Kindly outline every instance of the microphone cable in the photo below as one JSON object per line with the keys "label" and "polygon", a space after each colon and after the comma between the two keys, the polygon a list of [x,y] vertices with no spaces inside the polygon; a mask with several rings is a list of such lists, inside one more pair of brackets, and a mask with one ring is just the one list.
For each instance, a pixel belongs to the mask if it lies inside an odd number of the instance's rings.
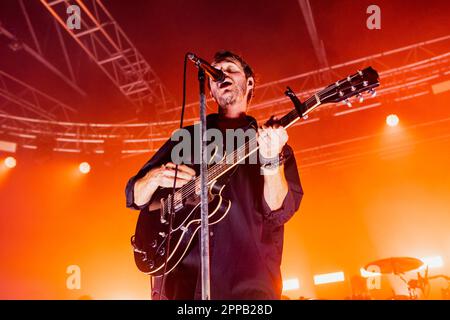
{"label": "microphone cable", "polygon": [[[165,253],[166,253],[165,258],[164,269],[160,285],[159,296],[159,300],[161,300],[162,291],[164,287],[166,278],[167,264],[170,253],[170,244],[172,227],[173,223],[174,207],[174,197],[176,189],[176,184],[178,169],[178,164],[176,164],[175,168],[174,181],[172,191],[171,203],[169,213],[169,223],[168,227],[169,231],[168,232]],[[186,53],[184,58],[183,75],[182,98],[182,104],[180,122],[180,130],[183,126],[184,116],[185,112],[186,98],[186,84],[187,68],[187,64],[189,53]]]}

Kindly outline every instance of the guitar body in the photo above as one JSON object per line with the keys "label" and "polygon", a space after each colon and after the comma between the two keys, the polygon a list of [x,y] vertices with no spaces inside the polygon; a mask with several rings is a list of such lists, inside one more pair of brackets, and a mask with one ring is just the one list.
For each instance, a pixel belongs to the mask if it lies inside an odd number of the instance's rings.
{"label": "guitar body", "polygon": [[[155,276],[159,276],[164,274],[164,268],[166,274],[173,270],[183,258],[189,249],[201,225],[200,204],[199,197],[195,197],[192,201],[187,201],[181,209],[174,213],[169,248],[169,255],[167,259],[167,266],[165,269],[166,250],[169,231],[169,222],[161,223],[160,209],[151,211],[145,210],[141,211],[139,216],[133,241],[135,262],[139,270],[147,274]],[[215,181],[209,187],[209,200],[208,204],[209,210],[209,225],[217,223],[225,217],[231,206],[231,202],[222,197],[221,193],[225,185]]]}

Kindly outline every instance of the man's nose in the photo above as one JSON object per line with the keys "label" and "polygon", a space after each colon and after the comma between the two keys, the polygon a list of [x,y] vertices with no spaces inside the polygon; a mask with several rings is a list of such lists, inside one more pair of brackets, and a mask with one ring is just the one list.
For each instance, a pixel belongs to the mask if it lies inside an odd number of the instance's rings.
{"label": "man's nose", "polygon": [[228,75],[228,74],[226,70],[225,71],[223,66],[218,67],[220,66],[215,66],[215,68],[220,70],[227,75]]}

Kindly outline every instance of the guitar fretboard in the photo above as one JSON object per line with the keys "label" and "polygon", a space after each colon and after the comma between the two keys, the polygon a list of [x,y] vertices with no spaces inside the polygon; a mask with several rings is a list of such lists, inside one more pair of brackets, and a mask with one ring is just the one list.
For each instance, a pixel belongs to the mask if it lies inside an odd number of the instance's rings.
{"label": "guitar fretboard", "polygon": [[[251,138],[231,153],[227,155],[219,162],[213,165],[208,168],[208,184],[209,184],[216,180],[224,174],[242,162],[253,154],[259,149],[256,136]],[[174,200],[180,199],[180,201],[194,195],[199,191],[200,181],[200,177],[197,177],[180,188],[176,193]],[[295,108],[279,119],[278,121],[280,125],[286,128],[290,126],[300,118],[299,114]],[[316,106],[320,105],[319,94],[317,94],[305,101],[303,105],[305,111],[302,116]],[[177,207],[176,202],[173,206]]]}
{"label": "guitar fretboard", "polygon": [[[378,85],[378,74],[370,66],[366,69],[333,84],[321,90],[312,96],[285,115],[278,120],[278,123],[285,128],[288,128],[298,120],[303,117],[323,103],[336,102],[341,101]],[[208,168],[207,177],[208,185],[239,164],[258,150],[257,137],[250,138],[250,139],[231,153],[225,156],[222,160]],[[200,177],[196,177],[195,179],[187,183],[174,193],[174,208],[183,203],[184,199],[198,194],[200,187]],[[290,96],[295,105],[295,99]]]}

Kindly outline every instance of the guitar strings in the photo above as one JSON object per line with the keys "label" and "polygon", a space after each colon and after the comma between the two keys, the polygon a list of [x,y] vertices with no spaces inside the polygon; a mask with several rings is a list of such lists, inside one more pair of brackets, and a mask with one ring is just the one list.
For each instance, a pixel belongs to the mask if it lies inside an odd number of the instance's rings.
{"label": "guitar strings", "polygon": [[[222,174],[227,171],[236,164],[237,164],[246,158],[245,150],[250,149],[251,144],[256,144],[256,137],[254,137],[240,147],[235,150],[231,153],[227,155],[222,161],[216,164],[209,168],[208,173],[208,180],[214,181],[216,179]],[[191,195],[195,190],[197,186],[198,182],[198,176],[197,178],[189,182],[184,186],[180,188],[180,192],[183,196],[187,197]],[[289,118],[293,116],[293,112],[291,111],[284,117]],[[179,204],[182,200],[178,199],[177,204]],[[256,148],[251,151],[254,152],[258,149]],[[294,116],[298,118],[298,115]],[[296,110],[292,110],[294,111],[296,113]]]}
{"label": "guitar strings", "polygon": [[[225,161],[222,161],[211,167],[208,171],[208,180],[214,181],[219,176],[224,172],[228,170],[233,166],[241,161],[246,158],[241,155],[240,154],[248,148],[250,143],[254,143],[255,138],[253,138],[248,142],[238,148],[230,154],[225,157]],[[178,191],[177,198],[181,197],[181,199],[176,199],[176,204],[182,204],[183,200],[183,197],[189,197],[195,190],[198,186],[198,178],[197,178],[190,182],[189,182]],[[296,110],[294,109],[281,119],[280,121],[284,119],[288,119],[288,124],[293,120],[299,116]],[[321,96],[327,93],[337,86],[334,84],[322,92],[317,93]],[[307,105],[314,97],[311,97],[305,101],[306,106]],[[233,157],[233,162],[230,164],[228,160]],[[257,149],[252,150],[254,153]],[[295,117],[293,119],[289,119],[289,118]],[[235,159],[238,161],[234,161]]]}
{"label": "guitar strings", "polygon": [[[233,166],[241,161],[246,158],[241,155],[245,150],[249,148],[252,143],[256,143],[256,137],[251,139],[240,147],[231,153],[226,156],[224,160],[220,162],[209,168],[208,173],[208,180],[214,181],[219,176],[231,168],[228,166]],[[181,196],[189,197],[195,190],[197,186],[194,184],[198,184],[198,176],[197,178],[189,182],[178,191],[183,195]],[[284,120],[288,120],[288,124],[299,116],[295,109],[280,119],[280,121]],[[305,103],[306,105],[310,104],[315,97],[313,96],[306,100]],[[332,89],[332,87],[326,89],[323,93],[319,93],[320,95],[324,94]],[[182,199],[178,199],[176,204],[180,204],[182,201]],[[257,148],[252,150],[252,152],[256,152]],[[230,163],[229,161],[230,159],[234,160]],[[236,159],[238,161],[233,161]]]}
{"label": "guitar strings", "polygon": [[[256,151],[258,148],[253,149],[249,154],[245,154],[245,150],[249,149],[252,143],[256,144],[256,137],[250,139],[250,140],[234,151],[226,156],[225,159],[209,168],[208,173],[208,181],[215,181],[218,177],[243,160],[252,153]],[[197,187],[199,182],[198,176],[197,178],[189,182],[178,191],[175,193],[178,193],[176,198],[179,198],[181,195],[181,199],[174,199],[176,204],[182,204],[183,199],[192,195]],[[289,119],[289,123],[296,118],[299,117],[297,111],[293,110],[283,117],[283,119]]]}
{"label": "guitar strings", "polygon": [[[246,158],[238,155],[249,148],[251,143],[255,143],[256,138],[252,138],[252,139],[225,157],[225,161],[222,161],[209,168],[208,173],[208,181],[213,181],[236,164],[237,164]],[[182,204],[184,198],[191,196],[196,191],[194,190],[198,187],[199,179],[198,177],[193,180],[189,182],[178,191],[176,193],[175,201],[176,205]],[[279,121],[288,119],[288,124],[299,116],[296,109],[294,109],[286,115]],[[316,95],[321,96],[327,93],[332,90],[337,86],[334,84],[322,92],[320,92]],[[304,102],[306,106],[314,99],[315,101],[315,96],[312,96]],[[233,162],[229,163],[230,158],[232,158]],[[254,152],[259,148],[256,148],[251,151]],[[236,159],[238,161],[233,161]]]}

